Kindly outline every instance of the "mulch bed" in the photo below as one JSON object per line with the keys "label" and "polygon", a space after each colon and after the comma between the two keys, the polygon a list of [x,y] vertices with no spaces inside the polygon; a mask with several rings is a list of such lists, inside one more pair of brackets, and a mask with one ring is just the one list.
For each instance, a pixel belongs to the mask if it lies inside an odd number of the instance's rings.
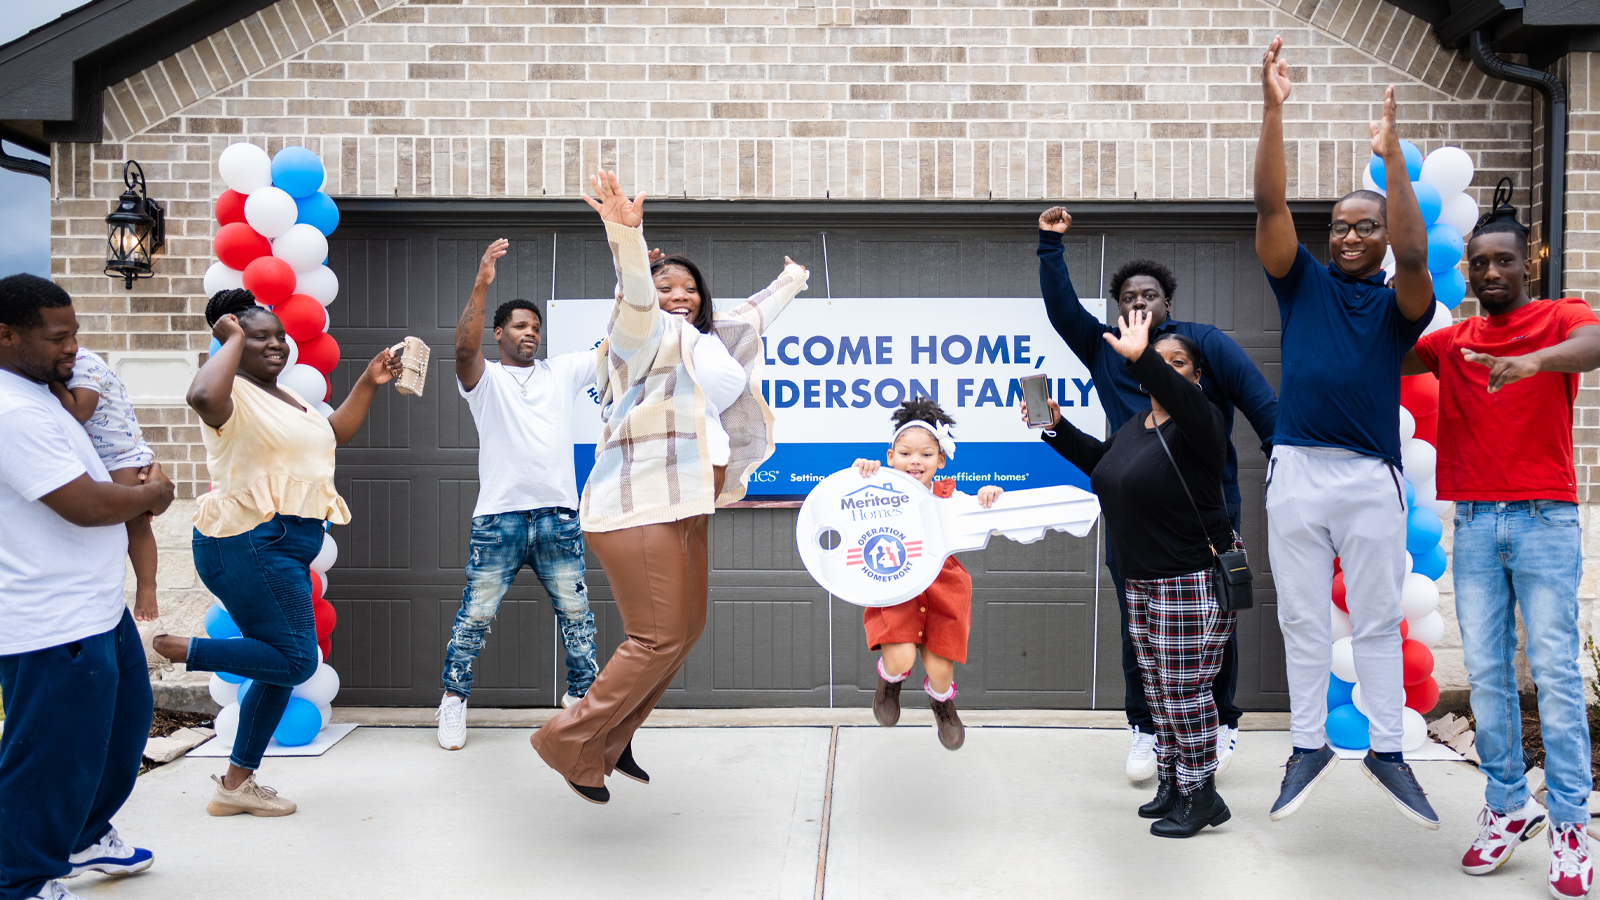
{"label": "mulch bed", "polygon": [[[1526,768],[1543,767],[1545,763],[1545,752],[1542,742],[1538,709],[1534,708],[1522,708],[1522,738]],[[1452,713],[1467,720],[1476,732],[1476,723],[1469,706],[1458,709],[1436,710],[1428,715],[1429,720],[1440,718],[1447,713]],[[1591,771],[1595,782],[1600,785],[1600,741],[1591,740]],[[1600,734],[1600,704],[1591,704],[1587,709],[1589,727],[1591,735]]]}
{"label": "mulch bed", "polygon": [[[183,728],[200,726],[211,727],[214,717],[210,714],[175,711],[158,708],[154,710],[154,716],[148,737],[166,737]],[[140,775],[165,763],[152,763],[146,759],[141,762]]]}

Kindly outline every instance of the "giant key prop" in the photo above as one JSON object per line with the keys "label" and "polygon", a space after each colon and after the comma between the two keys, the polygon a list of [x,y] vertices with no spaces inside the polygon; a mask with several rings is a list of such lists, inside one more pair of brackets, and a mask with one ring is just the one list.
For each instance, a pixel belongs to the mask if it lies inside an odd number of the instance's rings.
{"label": "giant key prop", "polygon": [[887,607],[906,601],[927,589],[936,579],[947,555],[984,548],[991,535],[998,534],[1023,544],[1041,540],[1046,530],[1064,531],[1080,538],[1089,533],[1100,513],[1098,497],[1076,487],[1058,486],[1004,492],[991,508],[981,508],[975,496],[960,494],[940,500],[913,477],[886,467],[867,479],[853,468],[833,473],[814,487],[800,509],[796,527],[798,550],[807,570],[828,592],[856,606]]}

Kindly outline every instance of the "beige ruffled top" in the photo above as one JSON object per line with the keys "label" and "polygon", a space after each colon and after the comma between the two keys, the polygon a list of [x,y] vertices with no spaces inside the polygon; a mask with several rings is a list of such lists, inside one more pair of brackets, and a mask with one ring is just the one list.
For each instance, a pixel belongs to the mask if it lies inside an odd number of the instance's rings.
{"label": "beige ruffled top", "polygon": [[235,411],[219,430],[202,423],[202,432],[213,489],[199,498],[193,525],[200,533],[217,539],[245,533],[279,513],[348,524],[350,511],[333,485],[336,439],[330,424],[293,391],[280,384],[278,388],[297,400],[304,409],[290,405],[242,377],[235,376],[232,398]]}

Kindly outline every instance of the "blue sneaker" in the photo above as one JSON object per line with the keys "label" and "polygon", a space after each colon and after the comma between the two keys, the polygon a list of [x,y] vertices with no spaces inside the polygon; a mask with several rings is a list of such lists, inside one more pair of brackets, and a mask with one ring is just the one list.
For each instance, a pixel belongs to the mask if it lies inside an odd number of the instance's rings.
{"label": "blue sneaker", "polygon": [[1278,821],[1295,812],[1303,803],[1313,787],[1325,777],[1338,762],[1338,757],[1329,746],[1325,745],[1314,752],[1292,754],[1287,763],[1279,797],[1271,809],[1270,816],[1271,821]]}
{"label": "blue sneaker", "polygon": [[130,847],[121,840],[115,828],[111,828],[100,841],[84,850],[69,856],[70,871],[67,877],[74,877],[93,871],[116,877],[136,874],[149,868],[153,863],[153,853],[147,849]]}
{"label": "blue sneaker", "polygon": [[1367,777],[1382,788],[1402,814],[1428,829],[1436,831],[1439,827],[1439,819],[1429,803],[1423,790],[1416,780],[1410,766],[1403,762],[1386,762],[1378,758],[1370,750],[1362,762],[1362,770]]}

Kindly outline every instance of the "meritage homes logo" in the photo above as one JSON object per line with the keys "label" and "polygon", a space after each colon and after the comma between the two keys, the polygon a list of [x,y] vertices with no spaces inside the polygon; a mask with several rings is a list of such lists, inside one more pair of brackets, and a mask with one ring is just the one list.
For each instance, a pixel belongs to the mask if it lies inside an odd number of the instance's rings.
{"label": "meritage homes logo", "polygon": [[[921,556],[922,540],[906,540],[906,534],[892,527],[880,526],[867,531],[857,540],[858,546],[848,549],[846,563],[851,566],[860,565],[865,575],[881,582],[895,582],[910,570],[911,561]],[[857,522],[902,517],[913,498],[890,483],[868,485],[846,495],[840,501],[840,510],[850,514],[852,521]]]}

